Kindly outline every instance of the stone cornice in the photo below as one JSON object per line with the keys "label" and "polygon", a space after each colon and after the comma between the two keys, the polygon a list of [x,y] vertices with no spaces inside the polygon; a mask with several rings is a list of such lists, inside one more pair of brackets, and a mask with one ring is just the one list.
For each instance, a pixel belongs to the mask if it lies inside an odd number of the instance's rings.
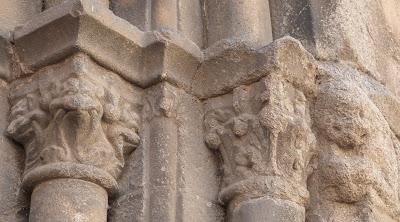
{"label": "stone cornice", "polygon": [[91,56],[95,61],[141,87],[145,88],[161,81],[167,81],[202,99],[223,94],[242,84],[250,84],[277,70],[296,72],[310,71],[314,65],[314,59],[301,45],[297,40],[289,37],[279,39],[264,47],[256,48],[251,44],[239,39],[225,39],[217,42],[207,49],[202,50],[194,43],[180,34],[169,30],[161,30],[145,32],[113,14],[110,10],[98,4],[92,4],[87,0],[74,0],[65,2],[44,11],[21,28],[15,30],[14,37],[17,54],[24,72],[33,72],[45,66],[59,61],[78,51],[83,52]]}
{"label": "stone cornice", "polygon": [[[202,61],[202,51],[192,42],[167,30],[163,30],[152,32],[142,32],[134,26],[113,14],[109,9],[97,4],[93,4],[87,0],[73,0],[47,9],[21,28],[15,30],[14,39],[23,70],[28,73],[58,61],[76,52],[80,51],[88,54],[99,63],[140,86],[145,87],[171,75],[164,70],[168,63],[175,63],[180,60],[192,57],[194,61]],[[175,52],[173,57],[168,55],[171,51]],[[192,65],[197,68],[197,63]]]}
{"label": "stone cornice", "polygon": [[[225,41],[221,41],[204,51],[204,60],[200,66],[192,82],[192,86],[191,90],[194,94],[203,99],[225,94],[231,91],[236,87],[253,83],[268,75],[276,75],[273,73],[282,73],[288,78],[293,80],[295,85],[304,84],[300,77],[306,75],[310,78],[316,75],[317,71],[317,63],[313,56],[305,49],[298,40],[290,37],[285,37],[277,40],[266,46],[258,49],[253,48],[244,42]],[[313,93],[310,86],[305,87],[301,86],[307,90],[305,93],[309,94]]]}

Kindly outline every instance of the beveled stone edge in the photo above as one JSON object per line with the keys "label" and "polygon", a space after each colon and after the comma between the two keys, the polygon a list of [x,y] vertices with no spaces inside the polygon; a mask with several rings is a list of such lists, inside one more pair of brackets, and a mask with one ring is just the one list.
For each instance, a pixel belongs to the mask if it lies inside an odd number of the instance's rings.
{"label": "beveled stone edge", "polygon": [[[311,53],[306,50],[298,40],[288,36],[286,36],[276,40],[264,47],[255,49],[243,42],[235,42],[225,41],[205,51],[206,57],[199,69],[206,63],[216,64],[227,61],[223,66],[228,67],[236,63],[246,64],[246,56],[252,59],[259,61],[255,66],[251,66],[244,74],[235,74],[233,69],[232,75],[225,75],[220,73],[219,70],[209,73],[197,73],[192,83],[190,91],[200,99],[207,99],[223,95],[229,93],[235,88],[241,85],[247,85],[258,81],[264,77],[278,73],[294,76],[299,73],[291,73],[290,67],[296,66],[302,69],[302,71],[308,71],[315,75],[318,71],[317,61]],[[236,61],[230,58],[234,54],[244,54],[240,56],[241,61]],[[308,88],[306,94],[314,94]],[[218,81],[214,80],[218,78]]]}
{"label": "beveled stone edge", "polygon": [[[52,21],[39,21],[46,17],[54,20],[60,18],[60,14],[85,19],[93,20],[115,35],[122,36],[132,47],[136,47],[139,51],[127,52],[135,58],[151,60],[153,55],[160,57],[157,62],[144,69],[142,65],[134,67],[127,63],[121,66],[117,58],[107,60],[107,54],[113,56],[116,52],[110,53],[104,50],[99,52],[89,47],[85,47],[79,39],[70,46],[45,57],[47,61],[39,62],[39,68],[55,63],[72,54],[80,51],[89,55],[100,65],[117,73],[127,80],[142,88],[146,88],[162,81],[166,81],[183,89],[187,92],[201,99],[206,99],[227,93],[237,86],[254,82],[278,70],[284,70],[286,65],[279,61],[280,50],[289,44],[295,45],[297,52],[293,55],[307,57],[310,63],[314,63],[314,57],[306,51],[299,41],[290,37],[283,37],[263,47],[257,49],[245,41],[225,39],[218,42],[206,49],[202,50],[195,44],[179,34],[166,30],[143,32],[133,25],[112,13],[109,9],[97,6],[93,9],[87,0],[71,0],[47,10],[39,15],[26,25],[15,31],[14,38],[18,47],[18,40],[28,36],[44,26],[49,25]],[[225,60],[228,67],[233,63],[245,64],[247,55],[260,61],[258,65],[242,73],[235,73],[236,70],[231,70],[233,73],[220,80],[225,84],[220,85],[204,84],[206,82],[212,82],[222,74],[217,71],[213,73],[201,72],[202,67],[211,66]],[[184,61],[189,71],[182,69],[180,74],[175,73],[176,69],[169,70],[177,63]],[[229,54],[244,54],[238,61],[228,61]],[[166,53],[167,51],[178,56],[171,60]],[[42,26],[30,26],[31,23],[36,24],[42,23]],[[78,34],[86,31],[79,29]]]}
{"label": "beveled stone edge", "polygon": [[[132,47],[137,49],[135,58],[143,60],[146,55],[145,51],[154,49],[157,51],[178,48],[184,50],[188,57],[194,57],[199,61],[203,60],[203,55],[200,49],[192,42],[179,34],[166,30],[160,30],[148,32],[144,32],[140,30],[126,21],[113,14],[109,9],[95,5],[91,5],[88,0],[72,0],[46,10],[23,26],[15,30],[13,40],[15,42],[20,55],[21,65],[26,73],[31,73],[43,67],[59,61],[73,53],[81,51],[90,55],[98,62],[102,65],[118,73],[132,82],[142,87],[146,87],[162,79],[163,71],[156,73],[146,73],[132,77],[132,73],[137,73],[142,71],[140,67],[130,67],[131,63],[122,64],[129,69],[118,68],[120,64],[113,64],[122,59],[114,58],[107,59],[108,56],[123,56],[133,52],[129,51]],[[60,46],[55,43],[57,47],[47,55],[43,53],[37,58],[31,55],[26,57],[33,58],[33,62],[28,59],[24,59],[25,49],[28,45],[20,42],[20,40],[32,38],[40,40],[40,31],[50,27],[59,20],[72,19],[76,24],[71,25],[76,27],[76,33],[64,40],[65,45]],[[108,32],[113,37],[119,37],[112,39],[119,42],[113,44],[117,44],[122,46],[128,44],[131,48],[123,47],[119,47],[117,51],[112,52],[113,49],[98,48],[92,49],[88,42],[79,37],[92,30],[80,29],[80,27],[84,21],[93,22],[101,27],[103,32]],[[38,42],[35,44],[48,45],[52,43],[47,41],[42,43]],[[152,47],[152,46],[161,44],[161,49]],[[126,50],[125,54],[120,52],[120,50]],[[163,62],[159,65],[162,71]]]}

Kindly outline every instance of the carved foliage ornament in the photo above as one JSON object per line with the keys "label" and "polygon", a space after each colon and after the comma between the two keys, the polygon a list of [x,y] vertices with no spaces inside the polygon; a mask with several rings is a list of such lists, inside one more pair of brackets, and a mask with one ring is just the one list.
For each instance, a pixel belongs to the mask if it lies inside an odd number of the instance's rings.
{"label": "carved foliage ornament", "polygon": [[310,151],[314,147],[315,141],[310,125],[307,100],[303,93],[278,76],[271,76],[251,86],[244,86],[234,89],[232,96],[232,106],[213,108],[205,114],[205,124],[206,132],[205,141],[209,148],[218,150],[222,156],[224,173],[223,188],[220,194],[221,199],[225,202],[238,196],[248,196],[252,197],[263,196],[267,194],[291,200],[304,205],[308,198],[306,187],[307,170],[310,157]]}
{"label": "carved foliage ornament", "polygon": [[[126,101],[115,89],[108,87],[101,77],[95,77],[96,73],[87,73],[81,66],[79,60],[73,64],[73,69],[62,68],[38,74],[25,82],[23,87],[17,84],[14,88],[14,95],[10,118],[10,123],[7,130],[8,134],[25,147],[26,155],[25,180],[40,180],[36,177],[82,177],[89,180],[108,181],[112,184],[103,184],[107,188],[114,189],[116,185],[114,180],[118,177],[124,165],[124,156],[134,150],[140,142],[138,131],[139,118],[133,105]],[[25,90],[29,93],[19,93]]]}

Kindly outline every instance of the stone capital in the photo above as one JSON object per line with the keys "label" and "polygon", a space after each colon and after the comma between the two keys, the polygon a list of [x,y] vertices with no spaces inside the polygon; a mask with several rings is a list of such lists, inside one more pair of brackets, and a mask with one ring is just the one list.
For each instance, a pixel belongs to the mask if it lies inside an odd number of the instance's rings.
{"label": "stone capital", "polygon": [[100,185],[111,193],[117,190],[117,180],[124,165],[124,157],[135,149],[140,142],[138,131],[140,120],[137,113],[140,108],[139,99],[125,98],[124,94],[137,94],[140,98],[139,91],[123,81],[120,77],[103,69],[93,62],[86,55],[78,54],[59,64],[50,66],[39,71],[32,76],[14,81],[10,96],[10,100],[12,105],[9,125],[7,131],[12,138],[23,145],[26,152],[25,171],[23,181],[23,188],[30,190],[36,185],[46,180],[61,178],[81,179]]}
{"label": "stone capital", "polygon": [[269,196],[294,202],[301,206],[305,205],[309,196],[306,186],[307,173],[312,151],[315,145],[315,137],[311,129],[311,123],[309,113],[309,100],[305,94],[306,88],[297,87],[278,73],[274,73],[251,86],[241,86],[234,89],[232,93],[218,98],[214,98],[207,101],[204,123],[206,132],[205,141],[209,148],[218,150],[222,157],[222,166],[224,171],[223,184],[219,199],[224,203],[228,203]]}

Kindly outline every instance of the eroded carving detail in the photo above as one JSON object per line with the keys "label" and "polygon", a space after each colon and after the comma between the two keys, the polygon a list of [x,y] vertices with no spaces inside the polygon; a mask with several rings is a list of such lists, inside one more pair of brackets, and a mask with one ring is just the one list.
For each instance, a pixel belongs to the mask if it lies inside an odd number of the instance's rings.
{"label": "eroded carving detail", "polygon": [[[116,89],[111,87],[106,87],[104,82],[100,77],[96,78],[79,69],[76,71],[50,75],[45,73],[39,74],[32,84],[25,85],[31,92],[12,98],[13,104],[11,111],[9,126],[7,130],[8,134],[25,147],[26,153],[25,179],[27,184],[38,182],[38,177],[77,177],[92,180],[97,180],[101,183],[118,178],[124,165],[124,156],[134,150],[138,145],[140,141],[138,134],[139,118],[133,105],[120,96]],[[97,170],[102,172],[104,178],[95,179]],[[107,184],[106,187],[111,189],[113,185]],[[19,87],[15,87],[14,91],[19,91]]]}
{"label": "eroded carving detail", "polygon": [[[399,157],[399,143],[381,112],[368,96],[366,92],[355,83],[338,76],[339,77],[329,77],[321,83],[320,93],[315,105],[315,121],[320,133],[318,169],[313,177],[310,188],[315,199],[312,203],[312,211],[308,217],[314,221],[340,221],[347,220],[356,221],[360,218],[364,221],[375,221],[378,215],[389,215],[394,219],[400,217],[399,194],[399,173],[398,169]],[[347,204],[352,204],[353,208],[347,207],[345,212],[336,211]],[[385,216],[378,219],[384,221],[392,221]]]}
{"label": "eroded carving detail", "polygon": [[205,141],[210,148],[218,150],[222,154],[224,174],[223,188],[220,194],[222,201],[227,202],[235,199],[259,197],[268,195],[290,200],[304,206],[308,198],[308,192],[306,188],[306,180],[308,173],[308,165],[315,142],[314,135],[311,130],[311,125],[308,110],[308,101],[303,92],[292,85],[279,76],[269,76],[258,83],[248,86],[241,86],[233,90],[232,107],[222,107],[208,111],[205,116],[205,124],[206,132]]}
{"label": "eroded carving detail", "polygon": [[150,119],[154,117],[158,117],[162,116],[167,118],[176,117],[177,113],[177,108],[179,101],[178,102],[177,89],[173,86],[165,82],[160,84],[158,87],[154,87],[154,90],[151,90],[149,94],[145,97],[144,114],[145,118]]}

